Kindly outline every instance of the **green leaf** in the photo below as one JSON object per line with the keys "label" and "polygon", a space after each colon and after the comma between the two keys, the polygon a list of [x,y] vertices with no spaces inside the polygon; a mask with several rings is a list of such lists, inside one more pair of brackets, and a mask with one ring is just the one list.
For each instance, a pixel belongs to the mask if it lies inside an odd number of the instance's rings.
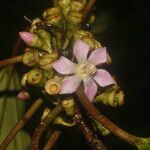
{"label": "green leaf", "polygon": [[[0,70],[0,144],[8,134],[10,131],[19,120],[21,117],[24,111],[24,107],[25,105],[23,101],[19,101],[16,96],[16,93],[20,91],[21,89],[19,77],[17,73],[12,66],[10,66]],[[8,150],[28,150],[31,142],[30,143],[30,138],[28,134],[23,131],[22,131],[18,133],[15,138],[10,144],[7,149]]]}

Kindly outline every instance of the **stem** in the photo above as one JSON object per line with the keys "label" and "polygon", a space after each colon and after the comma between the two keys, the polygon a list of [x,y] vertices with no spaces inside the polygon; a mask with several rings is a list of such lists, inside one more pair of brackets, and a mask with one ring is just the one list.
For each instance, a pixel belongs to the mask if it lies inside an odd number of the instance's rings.
{"label": "stem", "polygon": [[17,63],[22,61],[22,55],[21,55],[14,57],[10,58],[0,61],[0,67],[1,67],[12,64]]}
{"label": "stem", "polygon": [[37,99],[39,100],[36,100],[24,115],[21,119],[14,127],[9,133],[8,135],[1,144],[0,146],[0,150],[5,150],[9,144],[15,137],[18,132],[23,128],[26,123],[31,117],[39,107],[40,107],[43,102],[43,100],[41,99]]}
{"label": "stem", "polygon": [[32,140],[31,150],[39,150],[39,142],[42,135],[44,131],[47,127],[58,115],[63,109],[63,108],[61,103],[59,104],[51,111],[49,113],[44,120],[42,120],[36,129],[35,129]]}
{"label": "stem", "polygon": [[16,56],[18,52],[21,41],[21,38],[19,36],[14,47],[13,51],[12,52],[12,56]]}
{"label": "stem", "polygon": [[117,136],[126,142],[130,144],[135,146],[135,142],[139,140],[140,138],[141,137],[137,137],[126,132],[117,126],[108,119],[97,110],[99,109],[96,109],[94,105],[88,100],[83,91],[83,88],[80,86],[77,92],[77,94],[79,98],[80,103],[81,103],[88,112],[89,113],[90,113],[93,118],[99,122],[111,132],[115,135]]}
{"label": "stem", "polygon": [[74,120],[78,127],[81,131],[85,138],[92,150],[106,150],[106,148],[100,139],[98,139],[96,134],[93,133],[93,132],[88,126],[83,118],[81,113],[79,109],[79,108],[76,107],[75,110]]}
{"label": "stem", "polygon": [[57,130],[55,131],[54,131],[48,140],[48,141],[45,146],[44,149],[45,150],[51,150],[51,149],[56,142],[60,136],[62,132],[58,130]]}
{"label": "stem", "polygon": [[88,17],[87,16],[87,15],[93,6],[95,4],[96,0],[89,0],[84,10],[84,18]]}

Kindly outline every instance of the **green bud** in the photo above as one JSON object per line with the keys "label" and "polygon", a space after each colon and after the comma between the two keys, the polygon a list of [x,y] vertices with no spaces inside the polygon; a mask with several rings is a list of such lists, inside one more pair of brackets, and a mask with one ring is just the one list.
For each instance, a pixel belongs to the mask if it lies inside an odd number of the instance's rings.
{"label": "green bud", "polygon": [[96,97],[94,101],[95,102],[101,101],[103,104],[108,105],[114,107],[120,106],[124,104],[124,95],[123,91],[117,88],[115,87],[117,86],[113,86],[112,88],[105,91],[101,94]]}
{"label": "green bud", "polygon": [[84,15],[78,12],[72,12],[68,14],[68,19],[67,17],[69,24],[74,24],[72,25],[77,26],[82,22],[83,16]]}
{"label": "green bud", "polygon": [[[51,47],[51,42],[48,40],[50,40],[50,36],[49,33],[43,30],[42,34],[39,36],[36,34],[34,34],[34,39],[29,43],[28,44],[29,46],[35,48],[35,49],[45,51],[49,53],[52,53],[53,51]],[[44,40],[43,38],[44,36]],[[50,42],[47,42],[48,41]]]}
{"label": "green bud", "polygon": [[64,101],[63,99],[62,105],[65,111],[68,116],[73,116],[75,111],[75,104],[74,99],[65,99]]}
{"label": "green bud", "polygon": [[82,41],[83,41],[90,46],[91,50],[92,50],[102,47],[101,43],[96,40],[95,39],[91,33],[87,31],[81,30],[77,30],[74,34],[74,38],[75,40],[82,39]]}
{"label": "green bud", "polygon": [[78,1],[73,1],[71,4],[71,5],[70,11],[74,12],[72,11],[80,12],[84,9],[85,5],[82,3]]}
{"label": "green bud", "polygon": [[42,23],[42,20],[39,18],[35,18],[32,22],[30,30],[31,33],[35,33],[37,30],[37,23]]}
{"label": "green bud", "polygon": [[29,66],[33,66],[38,62],[39,56],[37,52],[38,51],[33,50],[29,50],[25,52],[23,56],[23,63],[28,66],[31,67]]}
{"label": "green bud", "polygon": [[52,7],[54,8],[49,8],[43,12],[43,16],[45,23],[53,26],[60,27],[62,26],[62,18],[60,9],[57,7]]}
{"label": "green bud", "polygon": [[42,78],[42,73],[40,69],[34,69],[30,71],[27,76],[27,80],[29,84],[36,84],[40,83],[40,82]]}
{"label": "green bud", "polygon": [[58,2],[58,5],[63,13],[65,17],[66,17],[70,10],[71,0],[58,0],[57,4]]}
{"label": "green bud", "polygon": [[62,117],[58,116],[54,121],[54,124],[59,125],[70,127],[76,126],[75,125],[75,123],[66,122]]}
{"label": "green bud", "polygon": [[58,56],[59,55],[55,52],[51,54],[49,54],[43,53],[40,58],[38,63],[39,63],[40,68],[44,69],[48,69],[51,68],[51,63],[56,60],[57,60]]}
{"label": "green bud", "polygon": [[54,78],[55,72],[53,68],[49,68],[51,69],[42,70],[42,79],[40,83],[39,84],[40,87],[44,87],[46,82],[51,79]]}

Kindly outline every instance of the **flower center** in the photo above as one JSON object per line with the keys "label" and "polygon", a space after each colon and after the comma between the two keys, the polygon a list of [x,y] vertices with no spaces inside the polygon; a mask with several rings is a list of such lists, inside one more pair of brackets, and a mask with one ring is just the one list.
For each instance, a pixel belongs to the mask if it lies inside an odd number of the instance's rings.
{"label": "flower center", "polygon": [[90,76],[91,76],[96,73],[97,70],[95,66],[91,61],[86,60],[84,61],[83,61],[77,65],[75,72],[76,76],[77,76],[83,80],[84,79]]}

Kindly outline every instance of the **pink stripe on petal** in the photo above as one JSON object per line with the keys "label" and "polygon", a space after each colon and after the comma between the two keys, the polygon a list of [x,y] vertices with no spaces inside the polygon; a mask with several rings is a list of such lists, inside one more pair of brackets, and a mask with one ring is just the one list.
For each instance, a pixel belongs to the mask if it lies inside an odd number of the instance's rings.
{"label": "pink stripe on petal", "polygon": [[35,38],[35,35],[31,33],[23,31],[24,32],[19,32],[19,34],[21,38],[26,44],[30,45],[30,43],[32,43]]}
{"label": "pink stripe on petal", "polygon": [[97,92],[97,86],[94,80],[90,78],[89,78],[85,80],[83,80],[85,91],[85,93],[87,97],[90,101],[94,101],[93,100]]}
{"label": "pink stripe on petal", "polygon": [[101,64],[107,62],[107,54],[106,47],[102,47],[104,48],[100,48],[93,51],[90,56],[88,60],[92,61],[95,65]]}
{"label": "pink stripe on petal", "polygon": [[103,69],[98,69],[96,75],[92,78],[102,87],[104,87],[115,83],[115,82],[111,75],[110,74],[110,73]]}
{"label": "pink stripe on petal", "polygon": [[74,45],[73,51],[75,56],[76,56],[76,57],[78,61],[79,62],[83,60],[87,59],[87,57],[89,50],[89,46],[87,44],[80,40],[77,40]]}
{"label": "pink stripe on petal", "polygon": [[74,93],[77,89],[81,82],[81,80],[77,77],[73,75],[74,76],[67,77],[63,79],[61,87],[61,91],[60,94],[67,94]]}
{"label": "pink stripe on petal", "polygon": [[74,73],[76,64],[75,64],[68,59],[62,56],[58,59],[58,60],[51,64],[54,69],[59,73],[64,74],[73,74]]}

